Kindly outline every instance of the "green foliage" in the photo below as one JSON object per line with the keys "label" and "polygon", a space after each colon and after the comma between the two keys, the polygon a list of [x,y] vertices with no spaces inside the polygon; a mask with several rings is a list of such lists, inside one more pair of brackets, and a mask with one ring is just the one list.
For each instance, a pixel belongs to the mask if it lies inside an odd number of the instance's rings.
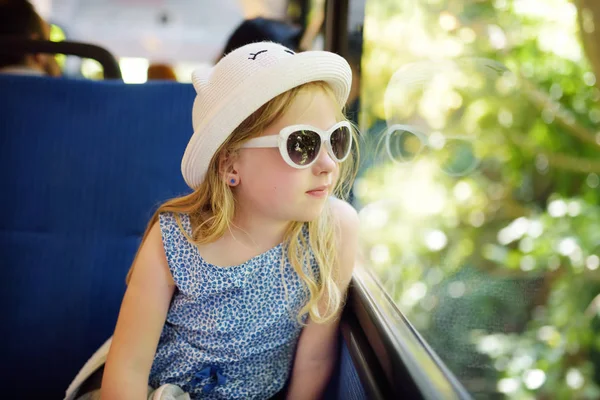
{"label": "green foliage", "polygon": [[[366,259],[399,306],[475,398],[556,399],[592,399],[600,397],[600,166],[600,93],[596,81],[600,71],[592,71],[579,40],[576,7],[565,0],[427,0],[417,1],[369,0],[366,11],[363,69],[361,124],[368,137],[364,153],[365,163],[356,186],[357,202],[362,205],[363,247]],[[386,112],[385,93],[395,72],[406,64],[425,59],[459,59],[466,56],[484,57],[505,65],[511,72],[488,80],[485,74],[465,69],[468,84],[451,83],[450,94],[460,97],[460,106],[444,108],[441,128],[431,115],[433,103],[424,103],[425,91]],[[468,136],[480,164],[468,175],[454,176],[444,173],[442,151],[427,149],[410,163],[391,163],[385,150],[383,135],[388,121],[411,123],[418,120],[430,139],[433,132]],[[444,91],[435,89],[434,99],[444,99]],[[483,85],[474,85],[483,76]]]}

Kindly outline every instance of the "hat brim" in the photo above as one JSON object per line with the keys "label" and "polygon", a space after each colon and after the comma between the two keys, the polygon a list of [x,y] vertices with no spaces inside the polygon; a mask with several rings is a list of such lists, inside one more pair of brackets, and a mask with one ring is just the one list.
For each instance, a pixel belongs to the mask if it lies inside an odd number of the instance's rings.
{"label": "hat brim", "polygon": [[352,73],[346,60],[337,54],[318,51],[306,51],[281,60],[275,65],[258,72],[228,93],[215,99],[218,103],[210,106],[215,111],[204,116],[194,129],[194,133],[187,146],[182,160],[181,169],[186,183],[193,189],[197,189],[203,181],[213,156],[235,129],[247,118],[270,100],[291,89],[310,82],[323,81],[330,86],[340,106],[344,106],[348,98],[352,80]]}

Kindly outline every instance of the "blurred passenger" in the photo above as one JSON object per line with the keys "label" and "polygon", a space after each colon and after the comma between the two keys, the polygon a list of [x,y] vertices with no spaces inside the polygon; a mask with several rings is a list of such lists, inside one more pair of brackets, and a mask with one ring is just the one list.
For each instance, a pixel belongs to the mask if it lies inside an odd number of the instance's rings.
{"label": "blurred passenger", "polygon": [[170,65],[164,64],[160,64],[152,64],[148,67],[147,76],[147,80],[177,80],[176,75],[173,69]]}
{"label": "blurred passenger", "polygon": [[[50,25],[41,18],[31,3],[26,0],[0,0],[0,37],[4,36],[19,37],[37,40],[50,40]],[[61,72],[54,55],[42,54],[9,55],[0,53],[0,73],[8,74],[29,75],[41,75],[60,76]]]}
{"label": "blurred passenger", "polygon": [[223,51],[217,61],[225,55],[238,48],[247,44],[264,41],[271,41],[281,44],[294,51],[298,50],[300,42],[303,32],[301,27],[287,22],[260,17],[255,18],[243,21],[234,31],[229,38]]}

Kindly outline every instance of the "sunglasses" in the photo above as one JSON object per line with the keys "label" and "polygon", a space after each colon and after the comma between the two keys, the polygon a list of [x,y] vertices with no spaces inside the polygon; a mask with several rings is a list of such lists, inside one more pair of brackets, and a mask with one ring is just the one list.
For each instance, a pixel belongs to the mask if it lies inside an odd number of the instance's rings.
{"label": "sunglasses", "polygon": [[479,164],[479,159],[476,154],[473,141],[470,137],[443,135],[444,142],[441,147],[431,143],[428,136],[411,126],[397,124],[389,127],[386,132],[385,139],[386,150],[390,159],[397,163],[407,163],[412,161],[416,158],[427,148],[431,149],[435,158],[438,162],[441,169],[450,176],[463,176],[473,171]]}
{"label": "sunglasses", "polygon": [[301,169],[310,167],[317,159],[320,153],[322,145],[324,142],[328,153],[333,160],[337,162],[342,162],[347,158],[351,150],[352,141],[351,126],[348,121],[343,121],[336,124],[327,131],[323,131],[315,127],[308,125],[296,125],[285,127],[276,135],[272,135],[255,138],[248,141],[241,148],[270,148],[275,147],[279,148],[280,153],[287,164],[294,168]]}

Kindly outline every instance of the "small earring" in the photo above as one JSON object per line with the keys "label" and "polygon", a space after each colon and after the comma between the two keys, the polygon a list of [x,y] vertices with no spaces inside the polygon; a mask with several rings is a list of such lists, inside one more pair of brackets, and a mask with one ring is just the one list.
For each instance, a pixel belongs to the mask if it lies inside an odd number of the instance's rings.
{"label": "small earring", "polygon": [[231,180],[230,178],[230,184],[232,184],[232,185],[236,183],[236,179],[232,178]]}

